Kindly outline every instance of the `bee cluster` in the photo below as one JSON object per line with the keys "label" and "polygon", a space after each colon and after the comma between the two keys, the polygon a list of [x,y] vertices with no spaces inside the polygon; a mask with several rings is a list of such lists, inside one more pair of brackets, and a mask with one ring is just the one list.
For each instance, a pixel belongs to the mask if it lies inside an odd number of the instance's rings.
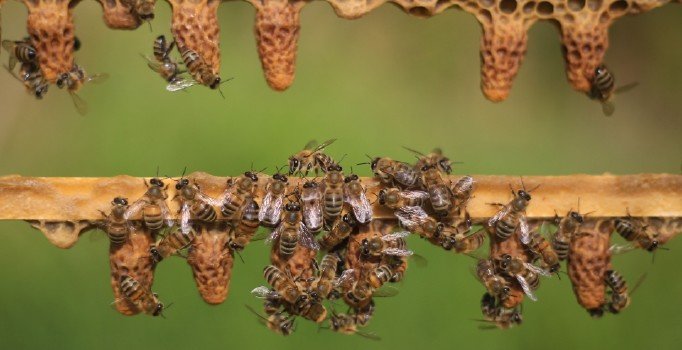
{"label": "bee cluster", "polygon": [[[485,96],[492,101],[502,101],[508,97],[513,80],[521,65],[527,46],[527,31],[533,23],[539,20],[554,20],[561,28],[561,38],[568,79],[575,89],[603,103],[605,114],[613,114],[612,95],[619,90],[623,91],[633,86],[613,87],[613,78],[603,65],[603,59],[608,46],[608,29],[613,21],[627,14],[638,14],[666,4],[671,1],[615,0],[592,2],[566,0],[524,1],[513,0],[494,2],[486,0],[470,1],[458,0],[394,1],[409,14],[427,18],[455,6],[476,16],[483,28],[483,38],[481,42],[481,87]],[[25,42],[34,48],[37,63],[23,65],[16,76],[35,97],[40,98],[47,92],[47,85],[56,83],[68,89],[81,113],[85,113],[85,104],[75,94],[83,84],[98,76],[88,77],[74,61],[75,42],[72,10],[78,0],[23,0],[29,11],[28,22],[29,37]],[[220,83],[220,61],[218,7],[221,2],[216,0],[168,0],[172,9],[171,32],[192,79],[178,80],[178,70],[168,56],[157,57],[151,64],[169,82],[168,89],[175,91],[186,88],[185,84],[203,84],[215,90]],[[294,82],[297,46],[300,30],[300,13],[307,1],[247,0],[256,8],[255,33],[259,55],[267,83],[275,90],[284,91]],[[112,29],[136,29],[145,21],[149,23],[154,19],[155,0],[98,0],[102,5],[105,23]],[[377,1],[369,4],[364,0],[328,0],[340,17],[352,19],[363,16],[386,1]]]}
{"label": "bee cluster", "polygon": [[[453,162],[437,149],[427,155],[417,152],[418,162],[410,164],[384,157],[370,158],[368,164],[380,184],[368,187],[354,173],[345,174],[342,165],[323,152],[335,139],[317,145],[312,142],[290,157],[288,174],[279,169],[271,177],[251,170],[236,178],[229,178],[223,188],[202,188],[190,178],[168,179],[175,182],[173,201],[179,202],[180,220],[171,219],[168,184],[158,176],[145,183],[146,192],[132,204],[120,196],[114,199],[109,213],[102,212],[101,226],[110,238],[111,283],[115,293],[117,310],[128,315],[142,312],[159,316],[165,307],[151,290],[154,268],[163,260],[174,255],[184,257],[192,268],[199,291],[206,302],[217,305],[227,297],[234,258],[253,240],[264,239],[271,247],[270,262],[263,270],[266,284],[252,289],[252,294],[263,302],[263,313],[249,307],[268,328],[285,336],[293,332],[296,318],[302,318],[317,323],[328,322],[330,330],[377,339],[374,334],[362,331],[375,313],[375,297],[396,295],[397,290],[389,284],[403,280],[409,262],[422,263],[424,258],[408,249],[405,238],[413,234],[442,249],[474,258],[478,280],[485,289],[481,304],[484,326],[508,328],[522,323],[521,304],[526,296],[535,302],[540,279],[558,273],[565,259],[577,301],[594,316],[620,312],[630,304],[627,283],[611,265],[611,255],[637,249],[654,252],[662,242],[657,239],[656,224],[628,215],[618,219],[588,220],[579,208],[553,220],[554,231],[547,235],[546,225],[527,219],[526,214],[534,189],[512,189],[512,199],[505,203],[489,203],[500,209],[488,220],[473,222],[467,211],[467,204],[475,192],[475,180],[468,175],[450,182]],[[625,245],[608,245],[614,230],[629,242]],[[377,208],[390,211],[394,219],[374,219]],[[347,303],[347,313],[336,312],[329,300]],[[478,252],[488,238],[490,242],[489,256]],[[257,231],[261,226],[266,231],[261,238]],[[322,177],[304,177],[312,172]],[[206,192],[222,194],[213,198]]]}

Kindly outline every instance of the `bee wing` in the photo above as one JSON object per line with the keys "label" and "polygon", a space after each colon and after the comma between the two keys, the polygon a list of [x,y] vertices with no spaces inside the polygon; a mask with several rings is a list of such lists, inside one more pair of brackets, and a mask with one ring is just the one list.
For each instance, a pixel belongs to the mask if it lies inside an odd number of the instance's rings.
{"label": "bee wing", "polygon": [[258,217],[261,222],[265,221],[266,215],[269,215],[271,210],[271,206],[273,205],[273,194],[270,192],[268,192],[263,199],[260,212],[258,213]]}
{"label": "bee wing", "polygon": [[387,248],[383,250],[382,249],[382,253],[387,255],[400,256],[409,256],[413,255],[413,252],[409,250],[400,249],[396,248]]}
{"label": "bee wing", "polygon": [[147,64],[150,69],[156,72],[159,72],[161,69],[161,63],[149,57],[142,54],[139,55],[148,62],[147,63]]}
{"label": "bee wing", "polygon": [[397,217],[402,225],[408,228],[413,227],[418,224],[423,220],[428,217],[428,215],[423,208],[416,206],[409,206],[407,207],[403,207],[399,209],[395,212],[396,217]]}
{"label": "bee wing", "polygon": [[610,101],[605,101],[601,103],[602,107],[603,114],[606,116],[612,116],[615,111],[615,105]]}
{"label": "bee wing", "polygon": [[272,231],[270,235],[265,241],[266,244],[270,244],[276,240],[280,235],[283,229],[284,225],[280,224]]}
{"label": "bee wing", "polygon": [[221,206],[223,202],[220,197],[216,198],[213,198],[200,191],[197,191],[196,195],[199,199],[201,201],[212,206]]}
{"label": "bee wing", "polygon": [[637,82],[633,82],[616,88],[613,92],[614,94],[618,94],[626,92],[631,90],[638,86],[640,84]]}
{"label": "bee wing", "polygon": [[391,297],[395,296],[399,294],[399,290],[394,287],[385,285],[381,288],[377,290],[375,290],[372,294],[373,297]]}
{"label": "bee wing", "polygon": [[[335,138],[326,141],[316,147],[315,147],[314,151],[320,151],[322,150],[337,140]],[[305,148],[308,149],[310,148]]]}
{"label": "bee wing", "polygon": [[516,274],[516,278],[521,286],[524,292],[531,300],[536,301],[537,301],[537,297],[534,294],[530,287],[530,286],[524,277]]}
{"label": "bee wing", "polygon": [[105,81],[109,78],[109,74],[107,73],[99,73],[86,77],[85,82],[88,83],[93,83],[97,84],[101,83]]}
{"label": "bee wing", "polygon": [[258,298],[264,299],[268,297],[271,293],[271,291],[268,287],[262,286],[261,286],[254,288],[250,293]]}
{"label": "bee wing", "polygon": [[170,210],[167,204],[164,200],[160,200],[156,202],[161,211],[162,217],[166,222],[166,225],[169,227],[173,226],[174,222],[174,221],[171,217]]}
{"label": "bee wing", "polygon": [[346,195],[347,202],[352,206],[356,219],[361,223],[366,223],[371,221],[372,215],[372,209],[364,191],[357,196],[348,195],[348,192]]}
{"label": "bee wing", "polygon": [[509,213],[511,206],[507,205],[505,205],[502,209],[497,212],[493,217],[489,219],[488,224],[490,226],[494,226],[496,222]]}
{"label": "bee wing", "polygon": [[428,266],[428,260],[423,256],[419,254],[413,253],[410,258],[410,261],[413,261],[419,268],[423,268],[427,266]]}
{"label": "bee wing", "polygon": [[474,179],[470,176],[463,176],[457,183],[458,186],[455,187],[455,193],[458,194],[469,191],[473,187],[474,183]]}
{"label": "bee wing", "polygon": [[303,218],[306,226],[313,227],[321,227],[323,218],[322,209],[321,194],[318,190],[314,196],[308,196],[308,199],[303,198]]}
{"label": "bee wing", "polygon": [[304,246],[310,249],[315,250],[319,250],[320,248],[319,244],[314,238],[314,237],[308,229],[304,223],[300,223],[298,229],[299,243]]}
{"label": "bee wing", "polygon": [[636,249],[636,246],[632,244],[626,244],[622,245],[618,244],[614,244],[610,246],[609,251],[610,254],[615,255],[624,253],[629,252]]}
{"label": "bee wing", "polygon": [[181,231],[184,235],[190,232],[191,228],[189,223],[191,215],[190,211],[190,207],[189,203],[185,202],[182,204],[181,211]]}
{"label": "bee wing", "polygon": [[520,239],[523,244],[527,245],[531,242],[531,238],[529,226],[526,219],[525,214],[520,217],[519,222]]}
{"label": "bee wing", "polygon": [[305,145],[303,149],[304,150],[313,150],[318,144],[317,140],[313,139],[314,140],[311,140],[307,143]]}
{"label": "bee wing", "polygon": [[139,213],[142,208],[147,204],[147,201],[143,198],[136,201],[128,207],[123,216],[125,220],[129,220],[138,213]]}
{"label": "bee wing", "polygon": [[402,191],[401,194],[404,197],[410,199],[425,199],[429,197],[428,193],[424,191]]}
{"label": "bee wing", "polygon": [[347,269],[341,274],[337,280],[336,279],[335,286],[337,287],[341,286],[345,284],[354,282],[355,278],[354,269]]}
{"label": "bee wing", "polygon": [[382,236],[381,239],[385,241],[391,241],[399,239],[404,238],[410,235],[410,232],[408,231],[399,231],[401,232],[396,232]]}
{"label": "bee wing", "polygon": [[197,81],[196,81],[192,79],[178,78],[173,81],[166,86],[166,90],[171,92],[175,92],[187,89],[188,88],[197,84]]}
{"label": "bee wing", "polygon": [[358,330],[355,333],[360,336],[368,339],[376,341],[380,341],[381,339],[381,337],[380,337],[374,333],[370,333]]}
{"label": "bee wing", "polygon": [[536,266],[529,263],[524,263],[524,266],[529,270],[539,275],[550,277],[551,277],[551,273],[550,273],[544,269],[541,268]]}
{"label": "bee wing", "polygon": [[78,94],[73,91],[69,91],[70,95],[78,113],[81,115],[86,115],[88,111],[88,106],[86,101],[81,98]]}

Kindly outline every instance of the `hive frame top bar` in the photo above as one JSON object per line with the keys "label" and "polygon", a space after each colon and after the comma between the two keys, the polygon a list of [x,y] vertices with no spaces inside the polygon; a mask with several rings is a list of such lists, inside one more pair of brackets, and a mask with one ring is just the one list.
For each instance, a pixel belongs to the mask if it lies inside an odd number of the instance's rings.
{"label": "hive frame top bar", "polygon": [[[531,194],[533,198],[527,212],[528,217],[534,219],[553,218],[557,212],[560,216],[572,209],[576,210],[580,199],[580,211],[596,217],[614,217],[625,216],[628,209],[632,216],[651,217],[682,217],[682,175],[658,174],[614,175],[597,175],[543,176],[523,176],[523,182],[529,191],[539,185]],[[108,212],[113,198],[119,196],[134,201],[141,197],[146,190],[143,178],[124,176],[104,178],[24,177],[16,175],[0,177],[0,220],[85,221],[102,220],[101,211]],[[521,176],[507,176],[473,175],[477,185],[473,197],[468,206],[468,210],[474,220],[492,217],[498,209],[489,203],[507,203],[512,197],[510,185],[515,189],[521,189]],[[198,172],[186,176],[198,184],[203,192],[212,197],[218,197],[226,189],[227,177],[218,177]],[[374,204],[374,219],[394,219],[393,213],[376,203],[377,193],[384,185],[374,178],[364,177],[362,181],[367,188],[367,196]],[[177,218],[178,202],[171,199],[175,196],[174,179],[163,179],[168,185],[169,197],[168,201],[173,215]],[[257,194],[260,199],[269,176],[260,175]],[[290,186],[297,186],[303,179],[292,176],[289,180]],[[460,176],[453,175],[447,179],[455,183]]]}

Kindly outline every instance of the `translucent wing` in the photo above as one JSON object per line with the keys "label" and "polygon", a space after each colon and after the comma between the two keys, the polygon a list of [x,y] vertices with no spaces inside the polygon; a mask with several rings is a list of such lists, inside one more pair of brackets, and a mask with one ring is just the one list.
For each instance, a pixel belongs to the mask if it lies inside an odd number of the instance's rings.
{"label": "translucent wing", "polygon": [[410,235],[410,231],[399,231],[401,232],[396,232],[382,236],[381,239],[385,241],[392,241],[404,238]]}
{"label": "translucent wing", "polygon": [[174,221],[171,217],[170,210],[167,204],[164,200],[158,200],[156,204],[158,205],[161,210],[162,218],[166,221],[166,225],[169,227],[173,226],[174,222]]}
{"label": "translucent wing", "polygon": [[631,90],[638,86],[640,84],[637,82],[633,82],[616,88],[614,91],[615,94],[618,94],[626,92]]}
{"label": "translucent wing", "polygon": [[505,205],[501,210],[496,213],[493,217],[489,219],[488,224],[488,225],[492,227],[495,226],[495,223],[508,214],[511,208],[511,206],[507,205]]}
{"label": "translucent wing", "polygon": [[624,253],[629,252],[636,249],[636,246],[631,244],[623,244],[625,245],[613,244],[609,249],[609,253],[613,255],[615,255]]}
{"label": "translucent wing", "polygon": [[[320,151],[322,150],[337,140],[335,138],[326,141],[316,147],[314,151]],[[308,149],[310,148],[305,148]]]}
{"label": "translucent wing", "polygon": [[219,197],[215,199],[218,204],[217,205],[217,206],[221,206],[227,203],[231,203],[232,191],[231,193],[230,189],[226,189]]}
{"label": "translucent wing", "polygon": [[419,224],[428,217],[428,215],[423,208],[416,206],[410,206],[401,208],[395,212],[396,217],[397,217],[402,225],[408,228],[412,228]]}
{"label": "translucent wing", "polygon": [[147,63],[147,64],[150,69],[156,72],[159,72],[161,69],[161,63],[157,61],[156,60],[142,54],[139,55],[148,62]]}
{"label": "translucent wing", "polygon": [[314,140],[310,140],[304,147],[303,150],[312,150],[316,147],[318,143],[317,140],[313,139]]}
{"label": "translucent wing", "polygon": [[263,299],[267,298],[272,295],[272,291],[267,287],[263,286],[259,286],[252,290],[251,293],[252,294],[257,297]]}
{"label": "translucent wing", "polygon": [[383,286],[383,287],[375,291],[372,295],[372,296],[377,297],[391,297],[395,296],[399,294],[399,290],[391,286]]}
{"label": "translucent wing", "polygon": [[275,222],[275,223],[279,221],[281,216],[283,204],[283,195],[275,196],[269,191],[263,199],[262,207],[259,213],[259,220],[262,222],[266,221]]}
{"label": "translucent wing", "polygon": [[336,281],[335,285],[336,287],[341,286],[348,284],[351,284],[355,279],[355,270],[353,269],[348,269],[343,272]]}
{"label": "translucent wing", "polygon": [[266,244],[270,244],[276,240],[280,235],[283,230],[284,226],[284,225],[281,224],[275,228],[270,235],[265,241]]}
{"label": "translucent wing", "polygon": [[525,215],[525,214],[520,217],[519,222],[519,226],[520,240],[524,245],[528,245],[531,241],[531,238],[529,226],[527,222]]}
{"label": "translucent wing", "polygon": [[530,299],[537,302],[537,298],[534,294],[525,278],[519,275],[515,275],[524,292],[529,298]]}
{"label": "translucent wing", "polygon": [[551,273],[550,273],[544,269],[541,268],[536,266],[529,263],[524,263],[524,266],[529,270],[539,275],[550,277],[551,277]]}
{"label": "translucent wing", "polygon": [[196,198],[197,196],[199,200],[212,206],[220,206],[224,203],[223,202],[221,197],[215,199],[211,197],[200,191],[196,191]]}
{"label": "translucent wing", "polygon": [[404,197],[410,199],[425,199],[429,197],[428,193],[424,191],[402,191],[401,194]]}
{"label": "translucent wing", "polygon": [[185,234],[189,233],[191,229],[190,222],[191,213],[190,211],[190,207],[189,203],[185,202],[182,203],[181,212],[181,231],[184,235]]}
{"label": "translucent wing", "polygon": [[470,191],[473,186],[474,182],[474,179],[470,176],[463,176],[457,183],[458,187],[457,185],[454,189],[456,194],[461,194],[461,193]]}
{"label": "translucent wing", "polygon": [[139,213],[142,208],[147,204],[147,202],[144,198],[136,201],[128,207],[128,208],[124,214],[124,219],[129,220],[138,213]]}
{"label": "translucent wing", "polygon": [[88,111],[88,106],[86,101],[82,99],[79,95],[72,91],[69,91],[70,95],[78,113],[81,115],[86,115]]}
{"label": "translucent wing", "polygon": [[371,221],[372,215],[372,210],[371,205],[369,201],[366,196],[365,191],[356,196],[347,196],[347,200],[353,209],[356,219],[361,223],[366,223]]}
{"label": "translucent wing", "polygon": [[396,248],[387,248],[382,251],[383,254],[397,256],[410,256],[414,253],[413,252],[409,250],[400,249]]}
{"label": "translucent wing", "polygon": [[305,224],[300,223],[298,228],[299,242],[301,245],[313,250],[319,250],[320,246],[314,238],[314,237],[311,233],[307,228]]}
{"label": "translucent wing", "polygon": [[419,254],[413,253],[410,258],[410,261],[412,261],[420,268],[426,267],[428,264],[428,260],[423,256]]}
{"label": "translucent wing", "polygon": [[99,73],[87,77],[85,80],[86,83],[93,83],[98,84],[108,80],[109,76],[109,74],[105,73]]}
{"label": "translucent wing", "polygon": [[191,79],[179,78],[174,80],[166,86],[166,90],[171,92],[175,92],[187,89],[188,88],[197,84],[198,84],[196,80]]}
{"label": "translucent wing", "polygon": [[606,116],[612,116],[615,111],[615,105],[610,101],[605,101],[601,103],[602,107],[603,114]]}
{"label": "translucent wing", "polygon": [[323,217],[322,210],[321,191],[316,191],[311,194],[303,198],[303,217],[305,225],[312,228],[322,227],[322,223]]}
{"label": "translucent wing", "polygon": [[381,339],[380,337],[373,333],[368,333],[361,331],[357,330],[356,333],[358,335],[365,338],[376,341],[380,341]]}

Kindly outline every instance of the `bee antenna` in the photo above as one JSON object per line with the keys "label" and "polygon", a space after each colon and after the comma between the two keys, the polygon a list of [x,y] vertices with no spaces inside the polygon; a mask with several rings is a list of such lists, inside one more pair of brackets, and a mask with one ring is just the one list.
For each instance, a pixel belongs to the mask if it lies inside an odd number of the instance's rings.
{"label": "bee antenna", "polygon": [[152,24],[150,20],[147,21],[147,22],[149,26],[150,32],[153,32]]}
{"label": "bee antenna", "polygon": [[366,154],[365,155],[371,162],[373,159],[370,155]]}
{"label": "bee antenna", "polygon": [[159,172],[159,165],[157,165],[156,177],[158,178]]}
{"label": "bee antenna", "polygon": [[182,173],[181,178],[184,178],[185,172],[186,174],[187,167],[185,166]]}
{"label": "bee antenna", "polygon": [[237,255],[240,259],[242,263],[246,263],[245,262],[241,254],[238,250],[234,249],[233,250]]}
{"label": "bee antenna", "polygon": [[577,210],[579,214],[580,212],[580,197],[578,197],[578,203]]}
{"label": "bee antenna", "polygon": [[524,183],[523,178],[524,177],[520,176],[520,180],[522,185],[523,190],[526,191],[526,188]]}
{"label": "bee antenna", "polygon": [[339,164],[344,160],[347,155],[348,154],[344,154],[338,162],[335,163]]}

